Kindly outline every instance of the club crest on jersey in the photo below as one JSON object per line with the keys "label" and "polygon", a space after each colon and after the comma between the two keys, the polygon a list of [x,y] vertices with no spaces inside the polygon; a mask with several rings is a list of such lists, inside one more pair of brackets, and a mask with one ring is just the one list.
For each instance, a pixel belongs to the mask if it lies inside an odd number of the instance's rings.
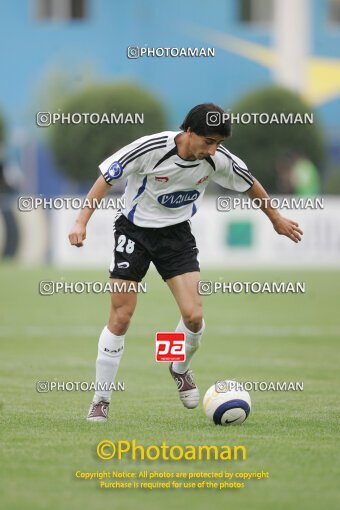
{"label": "club crest on jersey", "polygon": [[123,171],[123,169],[121,163],[117,161],[116,161],[112,163],[109,168],[108,171],[109,176],[113,179],[117,179],[122,175]]}
{"label": "club crest on jersey", "polygon": [[197,182],[196,184],[199,185],[197,184],[201,184],[206,181],[209,177],[210,176],[205,176],[198,181]]}
{"label": "club crest on jersey", "polygon": [[157,176],[156,175],[155,180],[159,182],[164,182],[164,183],[169,181],[169,178],[166,176]]}
{"label": "club crest on jersey", "polygon": [[166,207],[171,208],[178,208],[189,204],[197,200],[201,193],[196,190],[189,191],[181,191],[160,195],[157,199],[160,204]]}

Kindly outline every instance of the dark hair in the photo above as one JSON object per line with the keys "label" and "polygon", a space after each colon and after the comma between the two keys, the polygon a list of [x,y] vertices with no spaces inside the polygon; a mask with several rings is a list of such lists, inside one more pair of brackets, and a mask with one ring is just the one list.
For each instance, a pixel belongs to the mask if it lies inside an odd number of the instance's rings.
{"label": "dark hair", "polygon": [[231,136],[231,124],[230,119],[226,119],[224,109],[213,103],[204,103],[195,106],[189,111],[180,127],[184,132],[189,128],[196,134],[200,136],[206,136],[210,134],[218,134],[226,138]]}

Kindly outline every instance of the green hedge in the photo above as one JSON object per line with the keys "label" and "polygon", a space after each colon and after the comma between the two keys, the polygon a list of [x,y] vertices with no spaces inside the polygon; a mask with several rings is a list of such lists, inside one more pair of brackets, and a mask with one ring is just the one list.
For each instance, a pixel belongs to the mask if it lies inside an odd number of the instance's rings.
{"label": "green hedge", "polygon": [[163,107],[159,100],[151,93],[135,85],[127,83],[122,84],[94,85],[67,98],[60,108],[60,113],[77,113],[122,114],[125,119],[127,114],[144,114],[144,124],[139,123],[111,124],[104,123],[100,124],[83,123],[77,124],[54,124],[51,130],[51,146],[57,164],[65,175],[79,182],[91,181],[97,174],[98,165],[107,157],[125,145],[142,136],[161,131],[166,129],[166,115]]}
{"label": "green hedge", "polygon": [[[234,153],[246,162],[249,168],[269,192],[277,192],[276,173],[276,164],[286,153],[297,152],[308,158],[320,169],[323,163],[325,151],[322,130],[314,112],[314,124],[262,124],[258,123],[240,124],[233,123],[232,137],[228,139],[226,145]],[[232,107],[232,114],[253,113],[268,113],[269,115],[282,113],[287,114],[292,112],[294,117],[297,113],[303,115],[312,113],[311,107],[294,92],[277,86],[270,86],[256,91],[244,97]]]}

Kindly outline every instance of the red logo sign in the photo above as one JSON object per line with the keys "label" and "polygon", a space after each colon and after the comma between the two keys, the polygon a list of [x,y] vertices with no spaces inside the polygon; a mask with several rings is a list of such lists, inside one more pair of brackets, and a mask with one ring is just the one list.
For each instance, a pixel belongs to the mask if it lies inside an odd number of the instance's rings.
{"label": "red logo sign", "polygon": [[202,178],[198,181],[197,182],[196,184],[200,184],[206,181],[209,177],[210,176],[206,176]]}
{"label": "red logo sign", "polygon": [[168,182],[169,178],[165,176],[156,176],[155,179],[156,181],[163,182]]}
{"label": "red logo sign", "polygon": [[157,362],[181,361],[185,361],[186,357],[185,352],[185,332],[157,332],[155,338],[156,344],[156,348],[155,357]]}

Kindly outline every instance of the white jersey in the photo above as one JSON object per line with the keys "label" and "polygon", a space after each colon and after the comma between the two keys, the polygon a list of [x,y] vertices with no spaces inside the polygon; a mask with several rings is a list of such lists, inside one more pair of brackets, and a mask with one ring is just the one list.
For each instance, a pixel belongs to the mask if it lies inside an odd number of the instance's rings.
{"label": "white jersey", "polygon": [[142,137],[119,150],[99,165],[100,170],[107,183],[111,185],[118,181],[127,180],[124,194],[125,206],[122,210],[127,219],[138,226],[158,228],[176,224],[188,220],[196,213],[209,181],[213,180],[225,188],[241,192],[248,190],[253,184],[253,178],[244,162],[222,146],[218,147],[214,156],[208,157],[202,160],[184,160],[178,154],[175,138],[180,132],[166,131],[160,133]]}

